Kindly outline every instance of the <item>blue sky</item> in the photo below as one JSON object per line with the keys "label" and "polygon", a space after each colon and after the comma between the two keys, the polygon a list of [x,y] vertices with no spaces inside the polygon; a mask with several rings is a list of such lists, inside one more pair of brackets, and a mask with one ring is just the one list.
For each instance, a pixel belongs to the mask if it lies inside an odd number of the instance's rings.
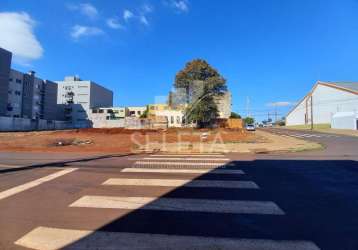
{"label": "blue sky", "polygon": [[[279,102],[279,113],[285,113],[289,108],[288,103],[294,103],[303,97],[317,80],[328,81],[358,81],[358,0],[269,0],[265,1],[251,0],[115,0],[69,1],[27,0],[0,0],[0,36],[14,36],[12,40],[5,40],[0,37],[0,47],[13,46],[17,54],[12,67],[23,71],[34,69],[40,77],[52,80],[60,80],[66,75],[79,75],[83,79],[93,80],[113,90],[115,94],[114,104],[118,106],[129,105],[143,105],[155,102],[155,96],[166,95],[172,86],[176,72],[183,68],[186,62],[195,58],[203,58],[216,68],[226,79],[233,96],[233,110],[245,115],[247,97],[249,97],[251,112],[260,120],[266,118],[266,112],[275,110],[269,104]],[[21,31],[30,32],[31,41],[24,41],[16,30],[19,25],[10,28],[16,18],[28,24]],[[24,53],[24,48],[29,48],[30,54]]]}

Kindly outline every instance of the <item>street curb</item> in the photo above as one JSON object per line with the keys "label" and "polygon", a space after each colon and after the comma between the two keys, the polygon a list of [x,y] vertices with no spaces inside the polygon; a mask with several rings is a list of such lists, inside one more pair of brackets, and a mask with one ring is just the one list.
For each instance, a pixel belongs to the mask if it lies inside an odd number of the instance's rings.
{"label": "street curb", "polygon": [[94,160],[109,158],[116,157],[123,157],[127,156],[136,155],[131,153],[132,154],[118,154],[104,155],[92,157],[83,158],[70,160],[64,161],[51,162],[22,166],[17,167],[0,169],[0,174],[5,173],[27,170],[38,168],[47,167],[63,167],[63,165],[71,163],[80,162],[84,162]]}

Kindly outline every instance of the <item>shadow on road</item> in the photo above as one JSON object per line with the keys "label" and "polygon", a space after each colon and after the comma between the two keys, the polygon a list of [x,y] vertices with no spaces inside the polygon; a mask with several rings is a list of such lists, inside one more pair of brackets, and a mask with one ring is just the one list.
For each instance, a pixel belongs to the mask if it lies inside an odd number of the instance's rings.
{"label": "shadow on road", "polygon": [[[352,161],[278,160],[258,160],[254,161],[235,161],[233,165],[227,166],[227,169],[242,169],[247,174],[241,175],[228,175],[204,174],[194,180],[241,180],[254,181],[260,189],[224,188],[199,188],[189,187],[190,183],[177,188],[138,209],[99,228],[95,232],[118,232],[213,237],[232,238],[285,240],[312,241],[321,249],[358,249],[358,183],[358,162]],[[151,209],[157,206],[167,206],[160,201],[164,198],[224,200],[229,201],[273,201],[285,214],[240,214],[233,212],[225,213],[215,212],[170,211]],[[86,246],[90,249],[100,241],[97,235],[93,233],[67,247],[76,249]],[[130,242],[126,241],[126,247],[130,246]],[[107,244],[115,244],[115,240]],[[107,209],[103,209],[104,214]]]}

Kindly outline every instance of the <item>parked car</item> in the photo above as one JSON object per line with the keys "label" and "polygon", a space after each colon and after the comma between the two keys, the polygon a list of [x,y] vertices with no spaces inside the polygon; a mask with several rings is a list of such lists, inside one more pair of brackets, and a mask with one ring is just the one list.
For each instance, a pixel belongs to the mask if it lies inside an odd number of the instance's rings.
{"label": "parked car", "polygon": [[254,124],[247,124],[246,126],[246,130],[249,131],[255,131],[256,129]]}

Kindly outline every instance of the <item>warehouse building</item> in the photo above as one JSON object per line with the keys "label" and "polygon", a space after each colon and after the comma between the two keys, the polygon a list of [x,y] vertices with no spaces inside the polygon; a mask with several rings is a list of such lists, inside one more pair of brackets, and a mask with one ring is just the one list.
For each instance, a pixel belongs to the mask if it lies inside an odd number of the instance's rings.
{"label": "warehouse building", "polygon": [[289,112],[286,118],[286,126],[309,125],[325,125],[330,126],[333,118],[335,114],[343,112],[349,112],[356,113],[358,110],[358,82],[324,82],[318,81],[310,92]]}

